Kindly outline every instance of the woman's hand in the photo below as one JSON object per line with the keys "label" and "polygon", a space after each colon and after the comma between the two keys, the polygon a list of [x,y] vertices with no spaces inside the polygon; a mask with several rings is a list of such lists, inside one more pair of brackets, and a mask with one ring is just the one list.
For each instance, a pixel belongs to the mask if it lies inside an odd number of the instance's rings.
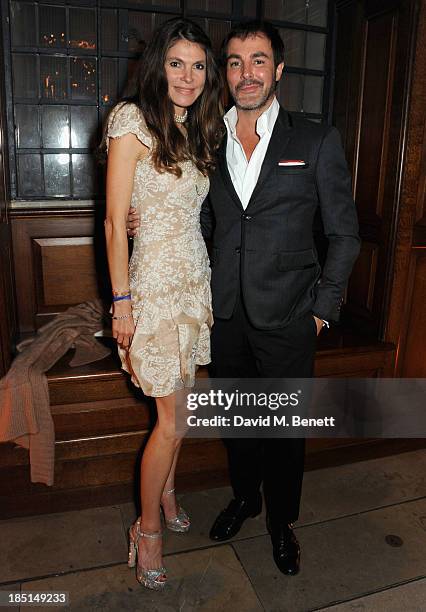
{"label": "woman's hand", "polygon": [[120,347],[127,350],[131,344],[135,329],[131,308],[131,302],[126,299],[126,303],[118,302],[113,304],[112,327],[112,334]]}
{"label": "woman's hand", "polygon": [[128,213],[126,221],[126,227],[128,236],[131,238],[135,237],[137,235],[140,224],[140,218],[136,208],[134,207],[130,207]]}

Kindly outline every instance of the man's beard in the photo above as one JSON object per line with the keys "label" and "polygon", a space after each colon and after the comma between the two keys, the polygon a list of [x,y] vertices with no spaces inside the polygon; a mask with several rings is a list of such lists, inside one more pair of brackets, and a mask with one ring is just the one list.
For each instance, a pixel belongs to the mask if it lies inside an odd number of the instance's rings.
{"label": "man's beard", "polygon": [[[239,103],[237,98],[235,94],[234,100],[236,108],[242,110],[257,110],[263,107],[269,99],[271,99],[275,92],[277,83],[276,81],[273,81],[268,91],[258,100],[249,104],[243,104]],[[264,84],[257,81],[252,80],[243,82],[236,90],[237,94],[238,89],[246,85],[255,84]]]}

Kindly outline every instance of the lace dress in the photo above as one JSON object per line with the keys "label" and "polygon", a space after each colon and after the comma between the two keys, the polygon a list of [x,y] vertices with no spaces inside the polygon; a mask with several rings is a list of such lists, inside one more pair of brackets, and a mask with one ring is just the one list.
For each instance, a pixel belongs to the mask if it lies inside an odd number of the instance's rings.
{"label": "lace dress", "polygon": [[[129,278],[132,297],[135,332],[129,351],[118,348],[123,369],[131,374],[132,382],[150,396],[166,396],[179,389],[193,386],[196,366],[210,363],[210,329],[213,322],[211,305],[210,270],[208,257],[200,226],[200,209],[209,187],[209,182],[190,160],[181,164],[182,174],[180,178],[167,172],[159,173],[154,167],[150,153],[136,165],[131,204],[140,212],[140,227],[133,243],[133,251],[129,265]],[[152,151],[152,139],[139,107],[130,103],[116,105],[109,118],[107,130],[107,147],[110,138],[117,138],[129,133],[133,134]]]}

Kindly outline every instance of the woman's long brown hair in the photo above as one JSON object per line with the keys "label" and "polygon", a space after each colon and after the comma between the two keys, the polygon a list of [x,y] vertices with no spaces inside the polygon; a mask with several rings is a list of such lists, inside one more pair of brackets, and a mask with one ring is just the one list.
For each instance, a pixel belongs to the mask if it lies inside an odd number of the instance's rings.
{"label": "woman's long brown hair", "polygon": [[[137,104],[142,112],[148,128],[156,143],[152,155],[155,168],[161,172],[167,171],[179,177],[181,173],[178,163],[191,159],[203,174],[207,174],[215,167],[215,154],[223,134],[222,107],[223,85],[222,78],[213,54],[210,40],[200,27],[192,21],[181,18],[174,18],[164,23],[156,29],[140,60],[132,90],[127,90],[124,100]],[[203,91],[188,111],[187,130],[187,139],[178,128],[174,120],[174,108],[168,93],[168,84],[165,71],[166,56],[169,48],[181,39],[201,45],[206,54],[206,78]]]}

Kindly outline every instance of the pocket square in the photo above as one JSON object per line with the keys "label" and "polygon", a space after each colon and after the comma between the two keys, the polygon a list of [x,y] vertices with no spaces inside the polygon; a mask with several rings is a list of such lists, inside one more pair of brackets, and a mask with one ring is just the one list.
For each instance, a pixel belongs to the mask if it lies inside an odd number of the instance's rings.
{"label": "pocket square", "polygon": [[279,160],[278,165],[282,167],[298,167],[296,166],[302,167],[306,167],[308,164],[303,160],[294,160],[282,159],[284,160]]}

